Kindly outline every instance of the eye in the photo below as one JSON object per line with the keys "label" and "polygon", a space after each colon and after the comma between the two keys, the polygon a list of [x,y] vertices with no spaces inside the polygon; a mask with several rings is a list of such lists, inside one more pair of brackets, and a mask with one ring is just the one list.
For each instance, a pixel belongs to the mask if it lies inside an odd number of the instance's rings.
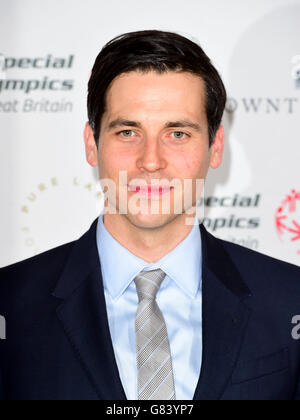
{"label": "eye", "polygon": [[133,130],[123,130],[117,133],[118,135],[121,134],[123,135],[121,136],[128,138],[132,137],[135,133]]}
{"label": "eye", "polygon": [[179,139],[183,139],[185,135],[186,137],[187,135],[187,134],[183,132],[179,131],[175,131],[172,133],[174,136],[174,138]]}

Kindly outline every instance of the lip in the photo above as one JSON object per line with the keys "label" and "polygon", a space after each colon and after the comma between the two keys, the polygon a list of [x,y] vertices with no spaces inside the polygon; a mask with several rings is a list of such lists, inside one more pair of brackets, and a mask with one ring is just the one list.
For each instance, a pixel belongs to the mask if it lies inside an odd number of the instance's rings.
{"label": "lip", "polygon": [[160,196],[165,194],[171,191],[175,188],[173,186],[169,187],[159,186],[152,185],[154,186],[146,186],[142,185],[144,186],[128,186],[128,190],[131,192],[137,193],[141,195],[152,196]]}

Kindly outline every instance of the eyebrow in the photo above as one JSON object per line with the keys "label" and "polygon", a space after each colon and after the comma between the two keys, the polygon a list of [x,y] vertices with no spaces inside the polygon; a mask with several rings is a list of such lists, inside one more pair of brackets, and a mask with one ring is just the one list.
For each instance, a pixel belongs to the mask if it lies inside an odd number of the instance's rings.
{"label": "eyebrow", "polygon": [[[184,128],[186,127],[191,128],[197,131],[202,132],[202,130],[201,126],[197,123],[195,123],[185,119],[181,119],[183,120],[173,121],[167,122],[164,127],[165,128]],[[127,126],[131,127],[142,128],[142,124],[140,122],[128,120],[120,118],[117,118],[109,123],[108,126],[108,130],[111,130],[117,127]]]}

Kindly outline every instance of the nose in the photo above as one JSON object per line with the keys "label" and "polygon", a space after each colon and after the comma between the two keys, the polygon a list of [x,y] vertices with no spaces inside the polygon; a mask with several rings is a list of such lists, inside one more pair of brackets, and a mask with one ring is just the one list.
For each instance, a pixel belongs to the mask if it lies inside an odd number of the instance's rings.
{"label": "nose", "polygon": [[146,139],[144,144],[140,155],[137,160],[137,166],[142,172],[146,172],[150,173],[158,171],[166,168],[167,163],[163,155],[163,147],[160,143],[156,138]]}

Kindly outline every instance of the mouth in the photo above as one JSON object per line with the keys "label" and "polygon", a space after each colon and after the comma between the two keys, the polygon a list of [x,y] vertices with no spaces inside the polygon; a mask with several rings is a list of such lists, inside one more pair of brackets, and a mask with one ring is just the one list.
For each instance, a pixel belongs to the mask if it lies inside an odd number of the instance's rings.
{"label": "mouth", "polygon": [[156,185],[148,186],[144,186],[146,185],[140,186],[132,186],[128,185],[128,191],[130,192],[139,193],[140,195],[151,196],[160,196],[172,191],[175,188],[172,186],[154,186]]}

